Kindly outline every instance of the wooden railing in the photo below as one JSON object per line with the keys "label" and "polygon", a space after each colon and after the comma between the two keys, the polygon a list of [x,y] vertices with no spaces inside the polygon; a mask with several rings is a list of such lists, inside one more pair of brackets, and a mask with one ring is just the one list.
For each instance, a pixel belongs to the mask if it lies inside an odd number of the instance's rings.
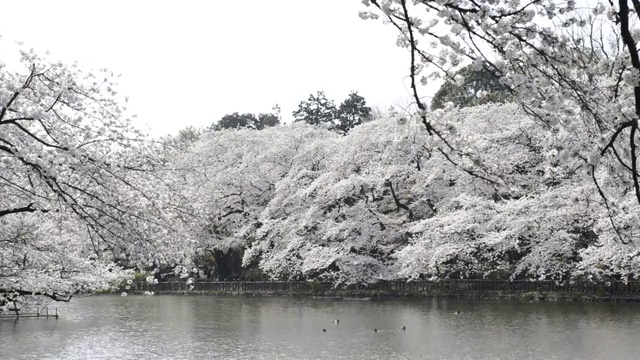
{"label": "wooden railing", "polygon": [[320,293],[350,291],[373,291],[394,293],[460,294],[478,292],[560,292],[619,296],[630,295],[640,295],[640,281],[615,281],[605,282],[577,281],[560,283],[555,281],[505,280],[459,280],[421,281],[382,281],[374,284],[342,287],[336,287],[330,282],[302,281],[269,281],[247,282],[212,282],[196,281],[188,285],[186,281],[172,282],[163,282],[156,284],[149,284],[145,282],[134,282],[130,288],[137,291],[176,292],[195,291],[199,292],[260,293],[275,293],[290,294]]}

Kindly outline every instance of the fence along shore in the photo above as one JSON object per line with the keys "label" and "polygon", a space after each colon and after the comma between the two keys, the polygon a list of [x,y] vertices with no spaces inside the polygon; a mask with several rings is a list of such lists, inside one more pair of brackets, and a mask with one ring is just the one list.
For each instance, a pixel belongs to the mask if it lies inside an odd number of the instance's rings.
{"label": "fence along shore", "polygon": [[571,281],[559,282],[548,280],[520,280],[447,279],[436,281],[421,280],[417,281],[383,281],[373,284],[336,287],[334,283],[313,281],[233,281],[225,282],[195,281],[191,283],[184,281],[174,281],[151,284],[144,282],[134,282],[127,291],[134,293],[152,292],[156,294],[180,294],[260,295],[282,295],[350,297],[447,297],[470,298],[521,298],[533,300],[565,300],[640,301],[640,281],[629,281],[617,280],[596,282],[592,281]]}

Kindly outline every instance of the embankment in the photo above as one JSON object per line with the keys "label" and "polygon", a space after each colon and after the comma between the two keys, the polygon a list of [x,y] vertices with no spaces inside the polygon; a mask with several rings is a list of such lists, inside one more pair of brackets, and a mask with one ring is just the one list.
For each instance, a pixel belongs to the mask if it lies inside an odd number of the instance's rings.
{"label": "embankment", "polygon": [[143,282],[134,282],[128,289],[124,288],[121,290],[134,294],[149,292],[159,295],[166,294],[237,296],[249,297],[265,296],[321,297],[335,300],[346,299],[418,298],[498,299],[505,300],[548,301],[603,301],[640,302],[640,281],[615,281],[603,282],[579,281],[560,283],[552,281],[502,280],[442,280],[440,281],[386,281],[366,286],[362,285],[357,286],[337,287],[329,282],[305,281],[220,282],[211,282],[197,281],[189,284],[185,281],[165,282],[154,284]]}

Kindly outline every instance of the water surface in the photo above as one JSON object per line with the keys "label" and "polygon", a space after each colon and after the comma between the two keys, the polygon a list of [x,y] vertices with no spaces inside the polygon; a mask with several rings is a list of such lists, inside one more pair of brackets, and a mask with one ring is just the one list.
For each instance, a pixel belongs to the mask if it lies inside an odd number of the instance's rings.
{"label": "water surface", "polygon": [[58,319],[36,319],[0,320],[0,358],[13,359],[636,359],[640,358],[640,304],[482,302],[441,300],[383,301],[333,301],[321,299],[216,297],[174,296],[95,296],[74,299],[68,304],[53,304],[62,316]]}

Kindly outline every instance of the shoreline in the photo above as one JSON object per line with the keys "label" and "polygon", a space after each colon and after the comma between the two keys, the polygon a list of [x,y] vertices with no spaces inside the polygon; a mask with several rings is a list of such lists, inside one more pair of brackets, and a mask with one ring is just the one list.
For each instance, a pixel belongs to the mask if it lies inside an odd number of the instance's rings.
{"label": "shoreline", "polygon": [[[372,293],[368,294],[354,293],[335,294],[301,293],[272,293],[230,292],[219,291],[215,292],[189,291],[165,291],[154,293],[154,296],[172,295],[191,296],[234,297],[250,298],[271,297],[284,297],[299,298],[322,299],[332,301],[371,301],[394,300],[400,299],[409,300],[445,299],[466,300],[491,300],[537,302],[604,302],[627,303],[640,303],[640,296],[602,296],[571,293],[494,293],[472,294],[422,294]],[[144,295],[143,292],[136,291],[127,293],[133,295]],[[115,295],[118,293],[109,293]]]}
{"label": "shoreline", "polygon": [[580,282],[568,282],[560,284],[552,281],[532,281],[518,280],[514,281],[494,280],[461,280],[421,281],[408,282],[404,281],[393,281],[381,282],[367,286],[335,287],[332,283],[309,281],[208,282],[200,281],[192,282],[178,281],[149,284],[145,282],[135,282],[112,293],[125,292],[129,294],[143,294],[151,292],[156,295],[231,296],[245,298],[283,296],[304,298],[320,298],[332,300],[371,300],[394,299],[458,299],[575,302],[640,302],[640,281]]}
{"label": "shoreline", "polygon": [[[401,299],[406,300],[446,299],[467,300],[495,300],[537,302],[606,302],[625,303],[640,302],[640,296],[618,296],[556,292],[490,292],[450,293],[407,293],[367,291],[348,291],[316,292],[304,293],[298,292],[294,293],[288,292],[250,292],[228,291],[206,291],[181,290],[177,291],[162,291],[154,292],[153,295],[207,296],[252,298],[269,297],[284,297],[299,298],[322,299],[330,301],[370,301],[393,300]],[[133,290],[122,290],[130,295],[145,295],[145,291]],[[108,294],[118,295],[117,291]]]}

